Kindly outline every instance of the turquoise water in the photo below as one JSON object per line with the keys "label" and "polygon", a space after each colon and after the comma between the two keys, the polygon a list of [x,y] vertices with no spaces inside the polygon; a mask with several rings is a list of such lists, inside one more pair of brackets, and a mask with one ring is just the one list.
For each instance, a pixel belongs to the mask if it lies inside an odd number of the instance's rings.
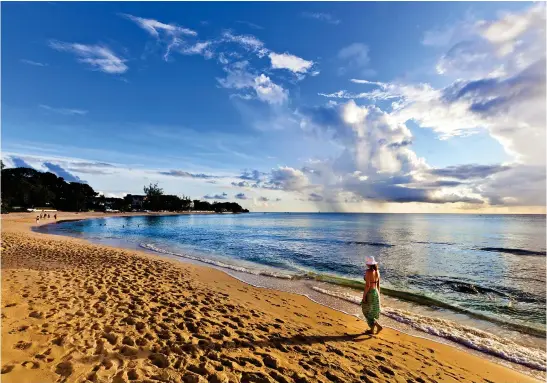
{"label": "turquoise water", "polygon": [[132,247],[140,246],[158,252],[191,257],[229,269],[284,278],[318,278],[334,284],[358,287],[354,282],[362,280],[364,256],[374,256],[380,263],[383,285],[392,291],[393,296],[424,304],[447,308],[521,328],[525,331],[544,333],[546,300],[545,282],[545,215],[438,215],[404,214],[353,214],[253,213],[242,215],[200,215],[123,217],[67,222],[47,227],[48,231],[82,237],[99,242],[121,241]]}

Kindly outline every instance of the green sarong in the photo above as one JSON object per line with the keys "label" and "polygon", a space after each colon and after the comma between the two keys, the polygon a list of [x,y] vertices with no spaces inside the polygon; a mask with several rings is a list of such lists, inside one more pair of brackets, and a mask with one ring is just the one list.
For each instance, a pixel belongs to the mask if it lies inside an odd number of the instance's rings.
{"label": "green sarong", "polygon": [[378,320],[381,312],[380,305],[380,297],[377,289],[372,289],[367,293],[366,302],[364,300],[361,305],[363,314],[369,326],[369,327],[373,328],[374,322]]}

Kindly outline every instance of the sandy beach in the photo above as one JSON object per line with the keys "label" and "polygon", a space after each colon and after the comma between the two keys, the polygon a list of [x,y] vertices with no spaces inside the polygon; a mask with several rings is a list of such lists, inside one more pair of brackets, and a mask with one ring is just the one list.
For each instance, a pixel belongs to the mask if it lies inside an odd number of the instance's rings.
{"label": "sandy beach", "polygon": [[[249,286],[218,270],[178,262],[141,252],[96,245],[77,239],[31,232],[36,213],[2,215],[2,342],[1,381],[8,382],[297,382],[537,382],[533,378],[451,347],[401,333],[387,328],[377,336],[363,335],[368,326],[361,320],[317,304],[302,296]],[[59,219],[82,219],[105,214],[81,214],[61,213]]]}

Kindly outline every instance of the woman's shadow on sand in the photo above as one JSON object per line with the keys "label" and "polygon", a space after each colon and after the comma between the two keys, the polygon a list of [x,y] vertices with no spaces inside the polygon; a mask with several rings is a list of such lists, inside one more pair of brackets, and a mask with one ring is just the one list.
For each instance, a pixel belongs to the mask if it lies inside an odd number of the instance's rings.
{"label": "woman's shadow on sand", "polygon": [[230,342],[226,342],[223,344],[223,348],[237,348],[246,347],[244,348],[278,347],[281,345],[301,345],[322,344],[332,342],[359,342],[366,341],[372,338],[372,336],[364,333],[347,334],[347,333],[343,335],[308,335],[308,336],[299,334],[291,337],[271,336],[266,340],[253,341],[242,339],[244,340],[238,339]]}

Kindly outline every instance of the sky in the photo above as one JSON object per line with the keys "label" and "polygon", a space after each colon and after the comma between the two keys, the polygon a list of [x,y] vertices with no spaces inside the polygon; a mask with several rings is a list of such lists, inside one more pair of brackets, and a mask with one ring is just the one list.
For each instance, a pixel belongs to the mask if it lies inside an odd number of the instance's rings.
{"label": "sky", "polygon": [[235,201],[253,211],[409,212],[442,213],[545,213],[546,178],[545,4],[528,2],[362,2],[358,3],[282,2],[209,3],[97,2],[36,2],[8,3],[1,3],[2,82],[1,115],[2,160],[7,167],[25,166],[54,173],[68,181],[86,182],[109,198],[141,193],[144,185],[157,182],[165,193],[213,201]]}

